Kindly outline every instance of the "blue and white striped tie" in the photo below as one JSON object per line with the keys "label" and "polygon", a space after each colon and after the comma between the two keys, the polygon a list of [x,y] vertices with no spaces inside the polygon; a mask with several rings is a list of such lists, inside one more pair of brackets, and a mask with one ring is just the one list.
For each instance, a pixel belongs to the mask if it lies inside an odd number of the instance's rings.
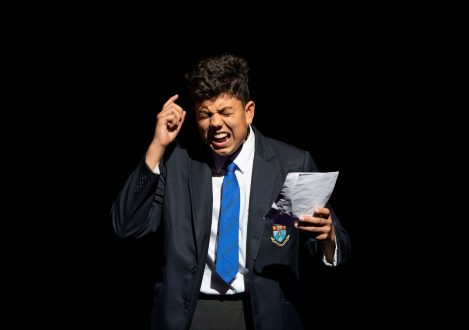
{"label": "blue and white striped tie", "polygon": [[238,182],[235,174],[236,164],[230,162],[226,169],[226,172],[223,180],[218,235],[218,240],[216,257],[215,261],[216,265],[216,271],[223,280],[228,284],[230,284],[238,272],[238,257],[239,251],[238,246],[240,202],[240,191]]}

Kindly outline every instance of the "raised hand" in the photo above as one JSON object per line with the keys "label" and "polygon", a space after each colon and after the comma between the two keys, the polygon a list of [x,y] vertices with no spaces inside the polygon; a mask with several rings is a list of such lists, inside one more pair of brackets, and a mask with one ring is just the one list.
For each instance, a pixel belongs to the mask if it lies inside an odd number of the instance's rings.
{"label": "raised hand", "polygon": [[163,106],[161,111],[157,114],[155,131],[153,139],[147,151],[146,158],[146,162],[149,167],[153,169],[160,161],[166,148],[176,137],[179,133],[185,119],[186,111],[175,102],[178,98],[178,93],[168,99]]}

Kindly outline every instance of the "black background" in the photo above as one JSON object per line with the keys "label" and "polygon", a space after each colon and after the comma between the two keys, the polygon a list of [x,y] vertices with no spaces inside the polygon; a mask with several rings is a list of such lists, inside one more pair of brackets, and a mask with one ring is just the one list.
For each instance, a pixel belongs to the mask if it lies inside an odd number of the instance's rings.
{"label": "black background", "polygon": [[[404,316],[418,323],[429,316],[438,322],[444,316],[431,312],[445,308],[450,288],[467,289],[446,281],[444,286],[427,284],[461,271],[451,265],[452,255],[441,240],[454,230],[435,228],[434,208],[452,204],[427,192],[448,179],[433,175],[436,171],[457,170],[460,162],[448,162],[448,144],[460,154],[458,146],[463,133],[455,109],[464,109],[458,96],[464,94],[468,59],[462,42],[467,34],[467,24],[458,8],[397,7],[378,3],[371,5],[273,6],[255,10],[250,7],[203,7],[194,5],[169,8],[132,5],[51,5],[35,3],[12,9],[7,29],[8,113],[17,126],[5,141],[12,156],[10,165],[21,173],[10,176],[14,201],[10,205],[22,225],[13,241],[22,257],[12,256],[15,284],[13,306],[21,307],[19,320],[52,328],[97,327],[131,329],[144,329],[147,322],[152,280],[159,275],[151,238],[132,243],[114,237],[109,213],[112,202],[152,138],[155,116],[168,97],[183,90],[183,73],[202,57],[228,52],[246,57],[251,67],[251,92],[257,106],[254,124],[265,134],[309,150],[322,171],[341,171],[331,202],[352,239],[352,264],[337,271],[323,270],[320,283],[308,283],[311,299],[322,303],[311,312],[311,324],[348,323],[367,325],[376,316],[379,324],[399,323]],[[453,129],[440,133],[450,123]],[[181,106],[188,104],[182,96]]]}

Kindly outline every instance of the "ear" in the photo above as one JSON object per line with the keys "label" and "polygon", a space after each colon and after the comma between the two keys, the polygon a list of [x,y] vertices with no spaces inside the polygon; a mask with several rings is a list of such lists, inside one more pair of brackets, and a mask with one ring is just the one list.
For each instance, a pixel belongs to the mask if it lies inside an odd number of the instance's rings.
{"label": "ear", "polygon": [[245,112],[246,122],[248,125],[252,124],[255,112],[255,102],[253,101],[248,101],[245,106]]}

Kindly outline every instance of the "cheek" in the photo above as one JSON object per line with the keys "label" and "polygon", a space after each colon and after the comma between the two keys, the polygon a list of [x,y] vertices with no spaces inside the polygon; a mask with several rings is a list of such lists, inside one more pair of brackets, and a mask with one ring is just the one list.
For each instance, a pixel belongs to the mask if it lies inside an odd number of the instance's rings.
{"label": "cheek", "polygon": [[207,131],[206,127],[204,126],[206,125],[204,125],[199,122],[197,127],[199,132],[201,136],[205,136]]}
{"label": "cheek", "polygon": [[234,136],[235,135],[237,139],[244,140],[245,137],[247,133],[247,126],[243,123],[242,125],[238,125],[234,132]]}
{"label": "cheek", "polygon": [[207,129],[208,125],[206,122],[206,120],[200,120],[196,122],[198,123],[197,124],[199,131],[205,131]]}

